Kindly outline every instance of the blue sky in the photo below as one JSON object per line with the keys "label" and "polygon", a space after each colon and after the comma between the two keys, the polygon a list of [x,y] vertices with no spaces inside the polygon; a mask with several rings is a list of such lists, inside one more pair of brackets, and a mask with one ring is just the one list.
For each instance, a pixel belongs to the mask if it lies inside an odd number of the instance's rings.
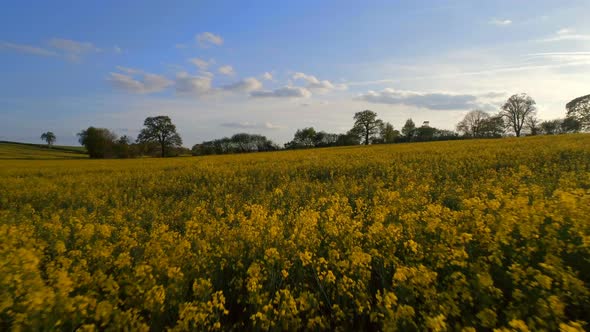
{"label": "blue sky", "polygon": [[537,101],[539,119],[551,119],[565,115],[564,105],[573,98],[590,93],[590,22],[587,18],[590,2],[586,0],[538,1],[117,1],[20,1],[4,0],[0,15],[0,140],[39,142],[39,135],[48,129],[57,134],[59,144],[75,144],[77,132],[91,125],[109,128],[118,134],[137,135],[145,117],[162,114],[170,115],[188,147],[199,142],[240,132],[261,133],[280,143],[289,140],[296,129],[308,126],[333,132],[343,132],[351,127],[353,113],[370,108],[398,128],[410,117],[418,123],[428,121],[434,126],[450,130],[471,109],[479,108],[494,113],[511,94],[525,92]]}

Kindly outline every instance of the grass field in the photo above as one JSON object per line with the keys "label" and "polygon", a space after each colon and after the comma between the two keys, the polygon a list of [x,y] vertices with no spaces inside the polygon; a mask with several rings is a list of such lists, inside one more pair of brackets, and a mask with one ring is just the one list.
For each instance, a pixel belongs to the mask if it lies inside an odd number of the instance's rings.
{"label": "grass field", "polygon": [[53,146],[51,149],[44,145],[12,142],[0,142],[0,159],[71,159],[88,158],[83,147],[67,146]]}
{"label": "grass field", "polygon": [[114,160],[2,160],[0,166],[0,329],[119,330],[334,330],[471,331],[584,330],[590,326],[590,135],[575,135],[350,147],[187,158]]}

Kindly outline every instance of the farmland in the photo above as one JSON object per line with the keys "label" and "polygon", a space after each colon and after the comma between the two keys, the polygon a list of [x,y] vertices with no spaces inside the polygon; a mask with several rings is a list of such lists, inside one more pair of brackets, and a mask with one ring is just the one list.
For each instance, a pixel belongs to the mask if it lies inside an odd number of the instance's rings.
{"label": "farmland", "polygon": [[51,149],[43,145],[11,142],[0,142],[0,159],[36,159],[34,160],[43,159],[70,159],[85,158],[89,157],[85,153],[83,147],[59,146],[53,146]]}
{"label": "farmland", "polygon": [[0,329],[119,330],[217,330],[463,330],[581,330],[589,328],[590,290],[590,134],[347,147],[207,157],[117,160],[1,160],[0,167]]}

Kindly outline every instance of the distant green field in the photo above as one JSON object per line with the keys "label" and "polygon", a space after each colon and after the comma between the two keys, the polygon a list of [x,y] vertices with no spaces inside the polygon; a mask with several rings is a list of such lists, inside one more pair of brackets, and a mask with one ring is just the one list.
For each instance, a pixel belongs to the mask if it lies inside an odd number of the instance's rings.
{"label": "distant green field", "polygon": [[22,143],[12,142],[0,142],[0,159],[73,159],[88,158],[83,147],[65,146],[55,146],[50,149],[42,145]]}

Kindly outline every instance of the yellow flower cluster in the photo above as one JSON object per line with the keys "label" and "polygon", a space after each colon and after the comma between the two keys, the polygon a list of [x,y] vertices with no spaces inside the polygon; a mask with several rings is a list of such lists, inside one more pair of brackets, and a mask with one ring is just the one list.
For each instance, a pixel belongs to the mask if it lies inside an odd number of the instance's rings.
{"label": "yellow flower cluster", "polygon": [[363,330],[466,330],[529,331],[536,330],[582,331],[590,327],[590,135],[386,145],[176,159],[0,161],[0,330],[7,330]]}

